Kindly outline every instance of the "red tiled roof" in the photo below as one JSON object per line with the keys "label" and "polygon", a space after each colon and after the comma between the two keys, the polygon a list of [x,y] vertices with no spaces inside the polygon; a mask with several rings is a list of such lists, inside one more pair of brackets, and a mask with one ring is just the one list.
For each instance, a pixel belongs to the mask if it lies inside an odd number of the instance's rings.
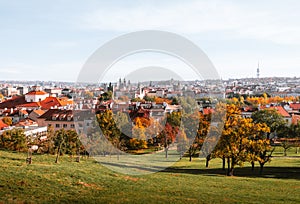
{"label": "red tiled roof", "polygon": [[24,96],[21,98],[20,98],[8,100],[2,103],[0,103],[0,109],[9,108],[22,107],[26,108],[31,107],[40,107],[45,110],[56,107],[65,106],[72,103],[73,102],[66,99],[62,99],[54,97],[48,97],[43,100],[44,101],[36,102],[26,102]]}
{"label": "red tiled roof", "polygon": [[47,97],[46,99],[40,102],[42,109],[50,109],[52,107],[53,109],[56,105],[57,107],[61,106],[61,104],[57,98],[55,97]]}
{"label": "red tiled roof", "polygon": [[260,108],[265,109],[275,109],[278,113],[284,117],[290,117],[290,114],[281,106],[272,106],[268,108],[262,107]]}
{"label": "red tiled roof", "polygon": [[40,107],[41,106],[40,102],[28,102],[30,103],[26,103],[18,105],[17,107]]}
{"label": "red tiled roof", "polygon": [[281,106],[276,106],[275,109],[284,117],[290,117],[289,113]]}
{"label": "red tiled roof", "polygon": [[47,93],[43,91],[31,91],[26,94],[27,95],[46,95]]}
{"label": "red tiled roof", "polygon": [[13,98],[2,102],[1,104],[0,102],[0,109],[4,109],[5,108],[9,109],[10,108],[14,108],[18,106],[19,105],[27,103],[25,99],[25,96],[16,96],[18,97],[13,97]]}
{"label": "red tiled roof", "polygon": [[41,115],[45,113],[45,111],[40,109],[32,111],[38,115]]}
{"label": "red tiled roof", "polygon": [[290,108],[292,108],[294,110],[300,110],[300,103],[292,103],[291,105],[290,103]]}

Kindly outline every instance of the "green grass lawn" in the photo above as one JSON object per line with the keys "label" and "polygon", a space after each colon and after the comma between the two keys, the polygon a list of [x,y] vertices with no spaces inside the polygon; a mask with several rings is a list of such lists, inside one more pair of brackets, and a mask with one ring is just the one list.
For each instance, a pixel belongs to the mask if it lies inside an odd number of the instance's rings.
{"label": "green grass lawn", "polygon": [[100,165],[92,159],[81,159],[81,163],[76,163],[66,156],[60,158],[60,164],[54,164],[55,156],[43,155],[34,155],[32,165],[25,164],[26,154],[0,151],[0,202],[7,203],[89,203],[300,203],[300,158],[275,157],[271,163],[267,164],[262,177],[258,173],[258,168],[253,175],[248,165],[242,168],[237,168],[235,177],[226,177],[224,172],[220,169],[222,160],[216,159],[212,160],[208,169],[206,169],[204,160],[196,158],[191,162],[184,158],[169,168],[161,172],[138,176],[131,176],[117,173]]}
{"label": "green grass lawn", "polygon": [[[284,154],[284,148],[280,146],[276,146],[274,152],[273,151],[273,156],[283,156]],[[296,147],[292,147],[288,149],[287,152],[287,156],[298,156],[300,157],[300,150],[299,148],[299,152],[297,155],[296,152]]]}

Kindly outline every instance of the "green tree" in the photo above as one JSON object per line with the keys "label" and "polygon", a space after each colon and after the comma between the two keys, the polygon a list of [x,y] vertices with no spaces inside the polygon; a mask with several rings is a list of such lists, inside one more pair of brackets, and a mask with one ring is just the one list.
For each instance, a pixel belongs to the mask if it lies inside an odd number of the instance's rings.
{"label": "green tree", "polygon": [[12,135],[11,133],[11,138],[13,149],[13,150],[21,152],[19,151],[27,151],[27,138],[22,129],[14,129],[11,131]]}
{"label": "green tree", "polygon": [[180,127],[181,123],[181,114],[182,116],[181,112],[171,112],[173,113],[168,113],[167,116],[167,122],[173,127]]}
{"label": "green tree", "polygon": [[22,152],[27,151],[28,145],[27,147],[28,141],[26,136],[24,133],[23,129],[14,129],[10,130],[4,131],[0,137],[1,138],[0,143],[0,147],[4,148],[9,150]]}
{"label": "green tree", "polygon": [[66,140],[67,135],[65,130],[63,129],[61,129],[55,132],[55,141],[54,141],[56,152],[57,152],[55,163],[58,163],[59,161],[59,156],[64,154],[65,153],[67,149]]}
{"label": "green tree", "polygon": [[100,95],[99,99],[100,103],[102,101],[106,101],[111,100],[113,96],[113,92],[111,91],[106,91],[108,92],[104,92],[104,93]]}
{"label": "green tree", "polygon": [[255,123],[265,123],[270,129],[270,131],[267,136],[268,140],[270,138],[270,134],[272,133],[276,133],[277,132],[286,125],[286,123],[283,118],[276,110],[272,109],[263,109],[265,110],[260,110],[255,112],[252,114],[252,118]]}
{"label": "green tree", "polygon": [[76,160],[78,162],[80,161],[80,157],[81,149],[82,144],[81,143],[78,135],[76,131],[72,130],[67,130],[66,133],[66,141],[65,139],[66,145],[66,153],[72,156],[70,157],[73,157],[75,155],[77,155]]}
{"label": "green tree", "polygon": [[290,142],[290,138],[293,138],[294,136],[294,126],[292,125],[290,126],[284,126],[279,129],[281,130],[279,130],[277,135],[280,139],[282,148],[283,148],[284,152],[284,156],[287,156],[287,150],[293,147],[294,146],[292,142]]}
{"label": "green tree", "polygon": [[180,97],[178,98],[179,104],[180,104],[182,108],[182,112],[187,114],[191,114],[195,112],[196,109],[198,112],[199,108],[197,103],[193,98],[189,97]]}

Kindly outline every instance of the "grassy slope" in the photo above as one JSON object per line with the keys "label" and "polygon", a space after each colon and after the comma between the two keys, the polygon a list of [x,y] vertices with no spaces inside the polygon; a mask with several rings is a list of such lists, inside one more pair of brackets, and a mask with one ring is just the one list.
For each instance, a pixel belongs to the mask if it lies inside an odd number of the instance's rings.
{"label": "grassy slope", "polygon": [[300,203],[300,158],[274,158],[274,161],[266,166],[264,177],[252,176],[249,167],[237,169],[235,177],[226,177],[220,168],[220,160],[216,159],[211,162],[210,169],[204,169],[204,161],[199,162],[199,158],[189,163],[186,158],[176,164],[172,167],[163,172],[142,176],[131,176],[119,174],[109,170],[90,159],[84,159],[79,163],[71,162],[69,157],[62,157],[59,164],[54,163],[55,157],[46,155],[34,156],[32,165],[25,165],[26,154],[15,153],[0,151],[0,202],[45,202],[63,202],[67,203],[71,202],[84,203],[140,203],[144,202],[151,203],[202,203]]}

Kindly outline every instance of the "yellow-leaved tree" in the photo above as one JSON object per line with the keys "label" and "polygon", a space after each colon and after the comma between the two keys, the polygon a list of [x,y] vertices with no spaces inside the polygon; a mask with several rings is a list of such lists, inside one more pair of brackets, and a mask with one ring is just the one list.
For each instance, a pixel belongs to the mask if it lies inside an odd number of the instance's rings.
{"label": "yellow-leaved tree", "polygon": [[241,116],[239,107],[235,105],[231,104],[227,106],[227,113],[223,131],[216,150],[216,155],[222,158],[227,158],[227,175],[234,176],[234,168],[238,165],[243,166],[244,162],[248,161],[252,162],[259,161],[262,166],[270,159],[262,154],[267,154],[269,150],[269,142],[265,135],[270,131],[266,124],[256,123],[255,124],[251,118],[244,118]]}

